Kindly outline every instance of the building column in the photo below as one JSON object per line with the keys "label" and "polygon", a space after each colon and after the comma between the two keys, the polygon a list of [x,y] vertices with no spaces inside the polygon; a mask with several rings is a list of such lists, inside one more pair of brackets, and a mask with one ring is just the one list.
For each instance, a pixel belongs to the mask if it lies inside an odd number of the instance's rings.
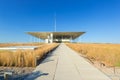
{"label": "building column", "polygon": [[50,36],[50,43],[53,43],[53,33],[51,33]]}
{"label": "building column", "polygon": [[45,38],[46,43],[53,43],[53,33],[50,34],[48,35],[46,40]]}

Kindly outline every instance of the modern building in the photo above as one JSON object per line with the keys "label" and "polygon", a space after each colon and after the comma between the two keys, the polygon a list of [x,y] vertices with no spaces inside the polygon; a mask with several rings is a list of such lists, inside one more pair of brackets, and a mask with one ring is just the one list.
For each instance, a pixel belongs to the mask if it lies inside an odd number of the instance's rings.
{"label": "modern building", "polygon": [[56,42],[57,43],[66,42],[70,42],[75,39],[79,37],[80,36],[86,32],[27,32],[27,34],[29,34],[35,37],[39,38],[43,40],[47,43],[51,43]]}

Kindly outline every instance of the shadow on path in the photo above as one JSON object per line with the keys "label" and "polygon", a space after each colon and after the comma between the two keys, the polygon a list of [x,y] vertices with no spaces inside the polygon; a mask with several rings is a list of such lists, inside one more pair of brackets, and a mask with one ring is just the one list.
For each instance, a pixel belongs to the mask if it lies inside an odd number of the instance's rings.
{"label": "shadow on path", "polygon": [[38,71],[31,73],[30,76],[23,80],[35,80],[37,77],[44,76],[48,75],[48,73],[45,73]]}

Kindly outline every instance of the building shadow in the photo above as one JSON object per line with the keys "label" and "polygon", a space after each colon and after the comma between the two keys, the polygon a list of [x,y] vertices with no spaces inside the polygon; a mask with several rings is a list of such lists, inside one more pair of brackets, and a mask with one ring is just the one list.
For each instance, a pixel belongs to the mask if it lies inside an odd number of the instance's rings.
{"label": "building shadow", "polygon": [[22,80],[34,80],[39,77],[44,76],[46,76],[50,74],[48,73],[44,73],[39,71],[35,71],[37,72],[34,72],[28,75],[29,76]]}
{"label": "building shadow", "polygon": [[4,78],[4,76],[0,76],[0,80],[34,80],[39,77],[44,76],[46,76],[50,74],[48,73],[44,73],[39,71],[35,71],[37,72],[34,72],[26,74],[22,74],[15,76],[16,75],[10,76],[9,75],[7,79]]}

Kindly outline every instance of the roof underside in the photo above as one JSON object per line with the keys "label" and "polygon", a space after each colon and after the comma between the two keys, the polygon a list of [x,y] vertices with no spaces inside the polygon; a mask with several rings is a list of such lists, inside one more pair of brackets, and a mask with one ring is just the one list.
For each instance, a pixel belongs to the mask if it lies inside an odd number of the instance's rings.
{"label": "roof underside", "polygon": [[80,36],[86,32],[27,32],[29,34],[35,37],[42,39],[47,39],[48,38],[48,34],[49,35],[52,33],[53,35],[53,39],[58,39],[62,38],[65,39],[63,38],[67,39],[68,38],[69,39],[70,38],[74,39]]}

